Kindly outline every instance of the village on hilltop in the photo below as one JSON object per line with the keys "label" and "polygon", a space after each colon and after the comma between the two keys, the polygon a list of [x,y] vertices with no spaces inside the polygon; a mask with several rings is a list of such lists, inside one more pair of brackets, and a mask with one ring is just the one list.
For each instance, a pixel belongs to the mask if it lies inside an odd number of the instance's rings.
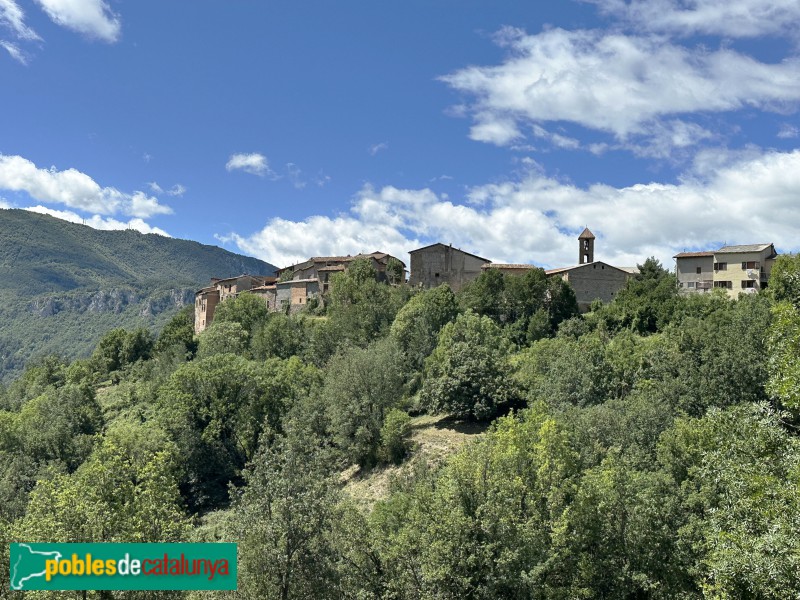
{"label": "village on hilltop", "polygon": [[[329,290],[334,274],[345,271],[354,260],[363,259],[370,261],[379,281],[401,284],[405,279],[406,264],[385,252],[377,251],[369,254],[317,257],[278,270],[274,276],[241,275],[224,279],[212,278],[210,285],[196,292],[195,305],[195,330],[198,334],[211,324],[216,305],[245,291],[263,298],[269,312],[286,311],[292,313],[307,307],[309,303],[322,301]],[[715,251],[683,252],[675,255],[677,283],[680,293],[704,293],[716,288],[724,289],[733,298],[742,293],[752,293],[765,288],[777,253],[772,243],[725,246]],[[508,275],[521,275],[530,270],[539,268],[534,265],[498,263],[443,243],[435,243],[409,252],[411,261],[408,285],[426,289],[446,283],[456,292],[490,268]],[[560,277],[573,288],[579,308],[584,313],[594,301],[611,302],[630,277],[638,273],[638,268],[615,266],[594,259],[596,236],[586,227],[578,237],[579,248],[578,265],[546,270],[547,276]]]}

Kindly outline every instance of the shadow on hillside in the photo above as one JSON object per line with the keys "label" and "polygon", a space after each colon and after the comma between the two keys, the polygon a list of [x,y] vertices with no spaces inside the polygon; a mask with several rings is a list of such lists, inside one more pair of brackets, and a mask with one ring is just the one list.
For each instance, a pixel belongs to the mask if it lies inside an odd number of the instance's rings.
{"label": "shadow on hillside", "polygon": [[478,423],[452,417],[444,417],[432,425],[436,428],[452,430],[467,435],[471,435],[483,433],[487,430],[490,424],[488,423]]}

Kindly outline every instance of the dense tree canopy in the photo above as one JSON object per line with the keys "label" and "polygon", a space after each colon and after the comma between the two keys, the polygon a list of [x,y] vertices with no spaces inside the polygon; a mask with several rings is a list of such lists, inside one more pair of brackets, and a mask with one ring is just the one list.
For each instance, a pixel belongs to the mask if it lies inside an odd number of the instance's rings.
{"label": "dense tree canopy", "polygon": [[193,334],[189,309],[174,318],[155,341],[146,331],[110,330],[90,359],[68,363],[54,357],[41,358],[0,394],[0,578],[8,575],[8,543],[14,540],[105,541],[233,541],[239,544],[239,592],[165,592],[163,597],[475,599],[792,598],[800,595],[797,531],[800,524],[800,309],[795,256],[778,260],[769,291],[732,300],[724,294],[678,295],[674,276],[649,258],[615,301],[579,316],[570,286],[535,269],[514,277],[490,269],[456,295],[447,285],[424,291],[379,281],[369,261],[356,261],[332,282],[332,293],[316,308],[296,314],[267,314],[262,301],[246,293],[221,305],[218,319],[198,337]]}

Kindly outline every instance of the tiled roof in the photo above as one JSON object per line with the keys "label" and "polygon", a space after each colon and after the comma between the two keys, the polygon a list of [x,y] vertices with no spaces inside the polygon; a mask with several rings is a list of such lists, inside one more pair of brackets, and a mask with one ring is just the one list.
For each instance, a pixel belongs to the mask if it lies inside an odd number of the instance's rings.
{"label": "tiled roof", "polygon": [[587,226],[579,236],[579,239],[595,239],[595,235],[589,230]]}
{"label": "tiled roof", "polygon": [[614,266],[609,264],[602,261],[595,261],[591,263],[586,263],[578,265],[547,270],[544,272],[548,275],[561,273],[577,269],[588,267],[594,265],[603,265],[606,267],[620,271],[630,274],[630,271],[628,271],[624,268]]}
{"label": "tiled roof", "polygon": [[309,278],[305,279],[289,280],[281,282],[277,282],[276,285],[283,285],[303,283],[307,283],[312,282],[317,283],[320,281],[316,278]]}
{"label": "tiled roof", "polygon": [[679,253],[673,256],[673,258],[679,258],[702,257],[713,257],[714,252],[706,251],[701,252],[685,252]]}
{"label": "tiled roof", "polygon": [[481,269],[517,269],[530,270],[538,268],[534,265],[526,264],[514,264],[492,263],[489,263],[482,265]]}
{"label": "tiled roof", "polygon": [[737,245],[725,246],[716,251],[716,253],[736,253],[759,252],[768,248],[773,245],[769,242],[764,244]]}
{"label": "tiled roof", "polygon": [[414,250],[409,251],[409,255],[410,254],[438,246],[441,246],[446,248],[449,247],[454,250],[481,260],[487,263],[491,263],[491,261],[483,257],[478,256],[472,253],[456,248],[452,247],[452,245],[448,246],[440,242],[438,242],[424,247],[418,248]]}

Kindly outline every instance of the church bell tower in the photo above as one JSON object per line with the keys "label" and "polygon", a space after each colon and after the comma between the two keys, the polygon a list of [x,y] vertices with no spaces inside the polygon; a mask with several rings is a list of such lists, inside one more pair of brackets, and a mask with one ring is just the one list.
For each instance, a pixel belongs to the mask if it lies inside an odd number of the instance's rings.
{"label": "church bell tower", "polygon": [[579,265],[586,264],[594,262],[594,247],[595,237],[587,226],[579,236]]}

